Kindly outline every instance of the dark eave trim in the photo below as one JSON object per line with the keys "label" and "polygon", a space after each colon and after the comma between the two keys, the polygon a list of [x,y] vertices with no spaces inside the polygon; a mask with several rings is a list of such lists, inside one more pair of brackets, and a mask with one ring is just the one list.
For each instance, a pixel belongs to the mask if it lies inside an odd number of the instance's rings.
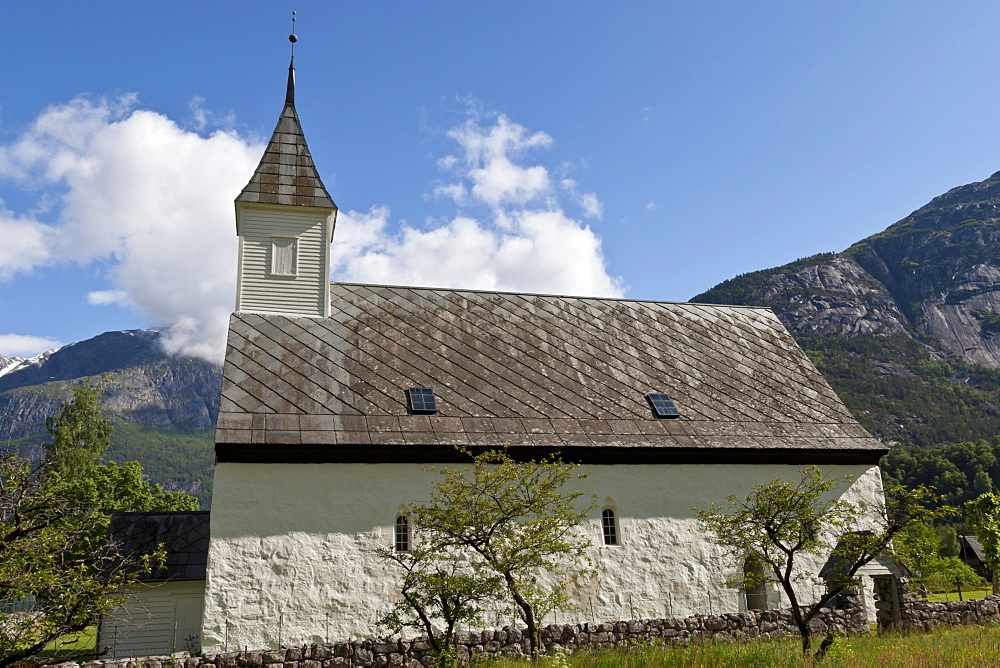
{"label": "dark eave trim", "polygon": [[[681,464],[745,464],[836,465],[845,464],[876,465],[889,449],[819,449],[794,448],[780,449],[730,448],[657,448],[508,446],[505,451],[515,460],[524,461],[541,458],[556,453],[564,460],[588,465]],[[465,463],[470,457],[449,446],[377,445],[276,445],[219,443],[215,447],[217,463]],[[491,448],[481,447],[468,447],[469,452],[478,453]]]}

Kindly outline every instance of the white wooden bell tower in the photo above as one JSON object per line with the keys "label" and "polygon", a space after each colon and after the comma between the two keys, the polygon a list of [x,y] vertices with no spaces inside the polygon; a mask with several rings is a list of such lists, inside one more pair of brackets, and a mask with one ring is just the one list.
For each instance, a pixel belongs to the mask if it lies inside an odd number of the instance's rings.
{"label": "white wooden bell tower", "polygon": [[235,200],[237,233],[239,241],[236,311],[323,317],[330,316],[330,248],[338,209],[322,183],[311,156],[294,105],[295,72],[293,58],[289,71],[285,105],[273,134],[253,177]]}

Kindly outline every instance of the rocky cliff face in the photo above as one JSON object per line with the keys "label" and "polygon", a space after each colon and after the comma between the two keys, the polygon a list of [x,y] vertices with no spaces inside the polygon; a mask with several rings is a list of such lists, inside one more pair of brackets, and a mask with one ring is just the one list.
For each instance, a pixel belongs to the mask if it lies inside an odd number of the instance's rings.
{"label": "rocky cliff face", "polygon": [[781,267],[736,277],[692,299],[699,302],[770,304],[790,330],[839,337],[900,335],[918,337],[940,353],[951,353],[973,364],[1000,369],[1000,172],[984,181],[952,189],[880,233],[859,242],[842,253],[818,255]]}
{"label": "rocky cliff face", "polygon": [[737,276],[692,299],[697,302],[770,305],[865,426],[884,439],[928,445],[1000,435],[1000,242],[1000,172],[984,181],[952,189],[880,233],[856,243],[844,252],[816,255],[780,267]]}
{"label": "rocky cliff face", "polygon": [[149,329],[106,333],[85,341],[70,344],[53,352],[24,361],[0,378],[0,440],[17,439],[45,433],[44,422],[69,395],[69,386],[73,383],[103,384],[102,405],[122,421],[160,429],[190,432],[212,430],[217,416],[221,368],[202,360],[169,357],[160,349],[158,332]]}

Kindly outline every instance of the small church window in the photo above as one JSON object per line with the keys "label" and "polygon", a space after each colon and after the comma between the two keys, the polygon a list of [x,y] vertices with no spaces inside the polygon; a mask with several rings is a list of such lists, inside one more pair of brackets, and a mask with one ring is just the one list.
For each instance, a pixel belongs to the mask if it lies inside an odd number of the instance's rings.
{"label": "small church window", "polygon": [[408,552],[410,549],[410,542],[409,523],[408,518],[404,515],[400,515],[396,517],[395,526],[395,552]]}
{"label": "small church window", "polygon": [[271,271],[272,275],[293,276],[297,274],[297,238],[272,237],[272,256]]}
{"label": "small church window", "polygon": [[604,508],[602,511],[602,524],[604,543],[606,545],[619,545],[619,534],[616,515],[615,511],[611,508]]}

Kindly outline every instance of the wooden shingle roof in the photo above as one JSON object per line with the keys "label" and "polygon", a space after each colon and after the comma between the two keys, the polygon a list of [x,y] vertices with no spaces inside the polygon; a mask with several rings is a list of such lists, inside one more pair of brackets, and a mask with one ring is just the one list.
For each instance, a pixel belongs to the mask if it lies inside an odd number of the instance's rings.
{"label": "wooden shingle roof", "polygon": [[[765,461],[772,452],[814,453],[813,459],[834,460],[838,452],[874,462],[887,449],[861,427],[769,309],[711,305],[348,284],[332,284],[332,315],[330,319],[235,313],[231,319],[216,437],[219,461],[263,459],[305,461],[432,460],[451,445],[541,447],[597,460],[613,449],[677,454],[712,450],[726,461]],[[432,387],[439,406],[435,415],[408,414],[406,388]],[[659,392],[670,394],[682,415],[676,420],[656,419],[644,395]]]}
{"label": "wooden shingle roof", "polygon": [[234,201],[241,202],[307,206],[313,207],[336,208],[320,177],[308,148],[294,104],[294,67],[290,65],[285,105],[263,156],[251,179]]}
{"label": "wooden shingle roof", "polygon": [[981,542],[976,535],[958,535],[960,548],[959,551],[959,556],[962,561],[970,565],[974,565],[978,566],[986,563],[985,552]]}

